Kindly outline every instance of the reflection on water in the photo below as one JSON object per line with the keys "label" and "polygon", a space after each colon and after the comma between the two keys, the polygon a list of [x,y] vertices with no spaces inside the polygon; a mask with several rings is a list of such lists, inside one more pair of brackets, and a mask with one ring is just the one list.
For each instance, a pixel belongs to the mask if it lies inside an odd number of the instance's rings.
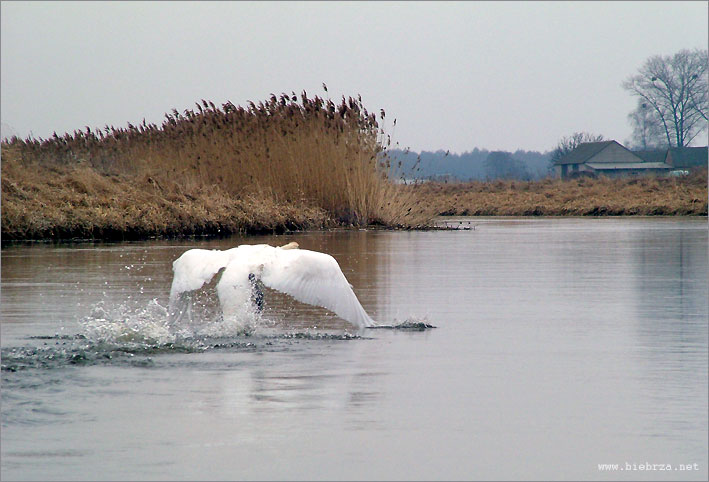
{"label": "reflection on water", "polygon": [[[5,247],[2,252],[2,353],[4,370],[2,381],[2,477],[10,479],[622,479],[707,479],[707,221],[679,219],[495,219],[476,220],[476,230],[443,232],[338,232],[191,241],[160,241],[114,244]],[[145,335],[150,322],[158,324],[171,282],[171,262],[189,247],[225,249],[244,242],[282,244],[294,240],[303,247],[333,254],[366,309],[377,321],[389,323],[410,317],[425,318],[439,328],[424,332],[374,330],[352,338],[345,323],[326,312],[269,292],[268,329],[245,336],[219,332],[165,342],[147,336],[108,336],[86,330],[86,320],[104,320],[111,329],[126,323]],[[598,464],[699,464],[695,472],[600,472]]]}

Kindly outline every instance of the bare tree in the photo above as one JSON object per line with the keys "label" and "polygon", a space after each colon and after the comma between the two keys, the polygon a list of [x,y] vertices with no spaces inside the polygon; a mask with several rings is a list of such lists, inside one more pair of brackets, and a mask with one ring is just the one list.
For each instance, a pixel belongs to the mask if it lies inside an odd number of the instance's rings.
{"label": "bare tree", "polygon": [[599,142],[604,140],[603,135],[596,135],[585,132],[576,132],[569,136],[562,137],[556,147],[552,151],[549,166],[549,171],[553,170],[555,162],[576,148],[580,143]]}
{"label": "bare tree", "polygon": [[631,137],[626,143],[632,148],[645,150],[662,147],[666,148],[669,147],[667,143],[664,130],[660,120],[655,110],[651,108],[649,104],[642,99],[639,98],[637,108],[628,115],[628,119],[633,129]]}
{"label": "bare tree", "polygon": [[636,75],[630,77],[622,84],[625,89],[641,99],[652,109],[664,132],[668,145],[672,147],[687,147],[697,135],[707,128],[707,75],[708,65],[707,50],[688,50],[684,49],[672,56],[654,56],[648,59]]}
{"label": "bare tree", "polygon": [[[696,89],[690,91],[690,95],[692,107],[696,109],[700,116],[707,122],[707,108],[709,104],[709,99],[708,76],[706,74],[697,77],[697,82]],[[707,60],[706,51],[705,52],[705,64]]]}

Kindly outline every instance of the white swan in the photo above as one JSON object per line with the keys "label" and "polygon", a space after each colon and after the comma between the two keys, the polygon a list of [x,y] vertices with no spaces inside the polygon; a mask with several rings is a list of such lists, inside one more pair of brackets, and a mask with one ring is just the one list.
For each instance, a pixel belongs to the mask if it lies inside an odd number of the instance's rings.
{"label": "white swan", "polygon": [[231,316],[240,312],[252,301],[259,303],[258,296],[262,294],[258,288],[258,281],[271,288],[289,295],[299,301],[328,309],[358,328],[370,327],[375,324],[362,307],[335,259],[328,254],[300,249],[297,243],[293,242],[281,247],[274,247],[266,244],[254,245],[242,245],[225,251],[197,249],[188,250],[173,262],[174,275],[170,293],[169,312],[172,320],[179,320],[188,308],[184,294],[200,288],[224,268],[221,278],[216,287],[217,293],[224,316]]}

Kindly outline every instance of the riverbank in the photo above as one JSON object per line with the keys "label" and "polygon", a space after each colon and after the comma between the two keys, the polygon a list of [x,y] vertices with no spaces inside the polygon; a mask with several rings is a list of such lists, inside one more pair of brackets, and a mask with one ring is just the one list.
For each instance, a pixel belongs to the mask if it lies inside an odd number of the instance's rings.
{"label": "riverbank", "polygon": [[649,216],[657,215],[707,216],[707,170],[705,169],[684,177],[671,178],[649,177],[610,179],[606,178],[552,179],[525,182],[515,181],[503,181],[460,183],[427,183],[411,186],[418,199],[433,207],[440,215],[459,216]]}
{"label": "riverbank", "polygon": [[383,148],[376,116],[365,109],[360,99],[348,98],[338,103],[302,92],[301,96],[284,94],[243,108],[228,102],[219,107],[203,100],[194,110],[172,111],[161,125],[144,123],[123,128],[107,127],[43,139],[12,139],[2,143],[2,239],[138,239],[155,236],[224,235],[232,233],[268,233],[339,226],[362,226],[376,225],[395,228],[417,228],[436,214],[416,199],[409,188],[390,182],[379,154]]}
{"label": "riverbank", "polygon": [[[311,203],[279,202],[264,195],[234,195],[215,185],[185,184],[163,178],[159,181],[147,174],[105,174],[84,163],[71,165],[23,163],[3,152],[2,177],[2,241],[86,239],[114,240],[199,235],[217,236],[238,233],[255,234],[350,227],[350,223]],[[707,181],[705,171],[683,178],[668,178],[545,180],[534,182],[505,181],[451,184],[427,183],[399,187],[412,205],[425,206],[431,216],[645,216],[660,215],[707,216]],[[378,227],[398,227],[377,223]]]}
{"label": "riverbank", "polygon": [[266,198],[257,199],[250,196],[240,198],[223,191],[219,186],[182,186],[178,183],[159,182],[149,176],[113,175],[102,175],[89,166],[25,166],[19,163],[3,161],[2,170],[2,240],[89,239],[114,240],[197,235],[214,235],[238,233],[277,233],[293,230],[321,229],[336,224],[324,210],[305,205],[281,204]]}
{"label": "riverbank", "polygon": [[707,170],[681,178],[596,179],[438,183],[396,184],[387,177],[389,167],[383,137],[375,115],[364,108],[360,99],[343,99],[340,104],[304,93],[300,96],[283,94],[243,109],[228,102],[219,107],[204,101],[193,111],[168,113],[162,125],[148,124],[118,128],[89,129],[47,139],[13,139],[2,143],[2,241],[81,239],[114,240],[207,235],[278,233],[290,231],[373,226],[395,229],[428,229],[436,215],[486,216],[707,215]]}

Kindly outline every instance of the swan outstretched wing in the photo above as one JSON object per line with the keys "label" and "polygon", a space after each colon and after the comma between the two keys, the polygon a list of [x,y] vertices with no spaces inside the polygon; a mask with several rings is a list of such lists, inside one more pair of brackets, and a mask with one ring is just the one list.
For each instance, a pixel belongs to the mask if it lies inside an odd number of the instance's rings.
{"label": "swan outstretched wing", "polygon": [[221,269],[226,267],[233,261],[242,264],[248,264],[261,263],[264,255],[275,248],[264,244],[257,245],[243,245],[223,251],[219,250],[190,249],[173,262],[173,278],[169,299],[174,300],[182,293],[199,289],[213,278]]}
{"label": "swan outstretched wing", "polygon": [[245,271],[244,277],[248,281],[248,273],[254,262],[259,260],[263,257],[263,253],[273,248],[266,245],[242,245],[235,248],[223,251],[217,250],[191,249],[182,254],[178,259],[173,262],[173,279],[170,292],[168,311],[172,321],[179,321],[183,315],[189,311],[189,292],[199,289],[208,282],[224,268],[228,269],[222,277],[231,280],[229,293],[224,288],[228,284],[220,282],[217,286],[221,304],[235,305],[239,299],[245,298],[248,294],[240,293],[246,289],[239,275],[241,271]]}
{"label": "swan outstretched wing", "polygon": [[173,262],[173,270],[174,274],[170,292],[170,301],[174,302],[182,293],[199,289],[206,283],[207,283],[223,268],[228,264],[230,257],[228,251],[224,251],[197,249],[190,249]]}
{"label": "swan outstretched wing", "polygon": [[360,328],[370,326],[375,323],[367,314],[361,305],[335,259],[328,254],[305,250],[283,250],[276,248],[264,262],[261,277],[262,282],[269,287],[287,294],[302,302],[323,307],[333,312],[345,320]]}
{"label": "swan outstretched wing", "polygon": [[216,288],[224,315],[236,313],[248,302],[251,286],[247,276],[251,273],[256,274],[266,286],[289,295],[302,302],[326,308],[359,328],[371,326],[375,323],[367,314],[361,305],[335,259],[327,254],[307,250],[275,248],[267,245],[244,245],[225,251],[197,249],[188,250],[173,263],[174,276],[170,292],[169,311],[173,319],[179,319],[188,308],[189,300],[182,295],[200,288],[211,280],[222,268],[226,268]]}
{"label": "swan outstretched wing", "polygon": [[173,262],[173,280],[171,285],[168,308],[169,320],[172,323],[180,322],[184,316],[190,317],[190,292],[200,288],[211,280],[229,262],[229,256],[226,251],[222,251],[198,249],[191,249],[182,254],[178,259]]}

